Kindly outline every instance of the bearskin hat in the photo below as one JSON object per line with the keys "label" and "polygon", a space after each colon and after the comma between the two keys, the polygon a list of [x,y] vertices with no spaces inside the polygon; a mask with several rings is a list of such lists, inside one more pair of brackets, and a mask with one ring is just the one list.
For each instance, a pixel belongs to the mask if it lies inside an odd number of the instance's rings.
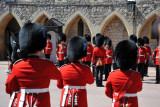
{"label": "bearskin hat", "polygon": [[107,45],[112,46],[112,42],[110,38],[109,37],[105,37],[104,40],[104,45]]}
{"label": "bearskin hat", "polygon": [[46,36],[48,40],[49,38],[51,41],[51,36],[48,32]]}
{"label": "bearskin hat", "polygon": [[149,44],[149,38],[145,36],[146,37],[143,37],[144,44]]}
{"label": "bearskin hat", "polygon": [[59,43],[62,41],[66,42],[66,35],[64,33],[60,33],[58,36],[58,39]]}
{"label": "bearskin hat", "polygon": [[91,36],[87,34],[84,35],[84,36],[88,43],[89,42],[91,41]]}
{"label": "bearskin hat", "polygon": [[68,43],[67,53],[69,61],[72,62],[76,61],[86,56],[87,54],[87,42],[85,38],[83,37],[77,36],[75,36],[71,38]]}
{"label": "bearskin hat", "polygon": [[20,57],[25,58],[29,57],[28,56],[28,54],[38,52],[36,51],[41,51],[46,45],[46,32],[43,26],[39,23],[31,23],[30,21],[26,23],[22,28],[19,33],[19,43],[21,54],[24,55]]}
{"label": "bearskin hat", "polygon": [[116,47],[115,50],[115,60],[118,67],[119,68],[122,70],[128,70],[132,68],[136,65],[137,55],[137,48],[136,43],[131,40],[124,40],[120,42],[119,42]]}
{"label": "bearskin hat", "polygon": [[138,38],[138,46],[144,46],[144,40],[142,38]]}
{"label": "bearskin hat", "polygon": [[99,33],[97,35],[96,33],[95,42],[96,42],[96,46],[99,47],[103,46],[104,40],[104,35],[103,35]]}
{"label": "bearskin hat", "polygon": [[133,42],[137,43],[137,39],[136,35],[131,35],[129,39],[135,41]]}
{"label": "bearskin hat", "polygon": [[95,40],[95,36],[91,39],[93,40],[93,44],[96,44]]}

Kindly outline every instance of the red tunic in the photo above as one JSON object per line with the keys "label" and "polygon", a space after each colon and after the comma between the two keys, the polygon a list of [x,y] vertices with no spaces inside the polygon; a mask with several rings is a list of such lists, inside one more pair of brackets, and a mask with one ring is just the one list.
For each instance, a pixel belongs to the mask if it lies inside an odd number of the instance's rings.
{"label": "red tunic", "polygon": [[[137,72],[128,70],[129,71],[125,71],[118,70],[114,71],[110,73],[106,83],[106,84],[105,88],[106,86],[105,93],[107,97],[108,95],[108,97],[113,99],[113,94],[115,93],[119,93],[122,87],[130,75],[132,71],[133,72],[136,73],[136,78],[134,82],[133,80],[133,83],[126,92],[126,93],[130,93],[131,94],[136,93],[142,90],[142,87],[141,74]],[[129,97],[128,100],[128,106],[126,107],[138,107],[138,98],[136,97]]]}
{"label": "red tunic", "polygon": [[105,46],[104,48],[106,51],[106,55],[105,64],[112,64],[113,58],[113,54],[112,49],[107,49]]}
{"label": "red tunic", "polygon": [[52,43],[51,42],[47,42],[44,52],[46,54],[51,54],[52,50]]}
{"label": "red tunic", "polygon": [[87,45],[87,56],[83,58],[82,57],[82,61],[88,62],[86,61],[91,61],[93,50],[93,49],[92,45]]}
{"label": "red tunic", "polygon": [[[55,65],[51,61],[38,58],[29,58],[26,60],[22,60],[13,65],[12,73],[9,75],[8,76],[6,83],[6,91],[9,95],[10,94],[14,91],[19,91],[19,89],[37,89],[48,88],[50,83],[50,80],[53,79],[61,79],[61,74]],[[27,106],[27,103],[31,104],[31,100],[33,101],[32,105],[35,104],[35,99],[37,103],[36,104],[37,107],[44,107],[45,104],[45,107],[50,107],[50,97],[49,92],[44,92],[46,93],[34,93],[32,98],[32,94],[26,94],[25,97],[25,107]],[[18,107],[21,94],[20,91],[17,96],[17,100],[18,102],[16,107]]]}
{"label": "red tunic", "polygon": [[[62,88],[67,85],[72,86],[86,86],[86,84],[93,84],[94,82],[94,78],[89,67],[85,65],[78,63],[70,63],[72,64],[65,65],[60,68],[60,71],[62,75],[62,79],[57,82],[57,86],[62,89],[61,99],[61,103],[59,104],[62,104],[63,95],[65,90],[65,88]],[[68,94],[66,100],[65,107],[73,107],[67,103],[69,102],[68,101],[70,93],[73,95],[73,93],[77,93],[78,101],[78,107],[88,107],[87,100],[87,93],[86,89],[81,89],[75,90],[77,89],[72,89],[68,91]]]}
{"label": "red tunic", "polygon": [[148,45],[147,47],[144,47],[146,51],[146,60],[149,60],[149,56],[153,54],[151,54],[151,49]]}
{"label": "red tunic", "polygon": [[[159,65],[159,59],[160,53],[159,52],[159,48],[155,48],[157,49],[154,49],[152,56],[152,59],[155,60],[155,65]],[[156,56],[153,54],[155,54],[156,51]],[[155,58],[153,57],[155,56]]]}
{"label": "red tunic", "polygon": [[[59,44],[58,46],[58,50],[56,50],[56,53],[58,57],[58,60],[61,60],[59,61],[64,60],[65,55],[65,53],[67,57],[67,45],[65,44]],[[64,53],[64,51],[65,51],[65,52]]]}
{"label": "red tunic", "polygon": [[143,48],[138,48],[138,54],[139,52],[137,59],[137,64],[141,63],[145,63],[146,59],[146,55],[147,57],[146,53],[145,48],[141,47]]}
{"label": "red tunic", "polygon": [[106,53],[105,49],[102,47],[95,47],[93,51],[92,62],[94,64],[97,66],[104,66],[105,63]]}

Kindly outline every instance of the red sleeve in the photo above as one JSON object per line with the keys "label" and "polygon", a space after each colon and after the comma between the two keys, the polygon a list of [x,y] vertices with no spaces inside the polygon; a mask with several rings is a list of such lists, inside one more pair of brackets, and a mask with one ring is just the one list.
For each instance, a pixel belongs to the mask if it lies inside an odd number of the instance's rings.
{"label": "red sleeve", "polygon": [[58,80],[62,78],[62,76],[60,72],[54,64],[53,64],[52,68],[53,66],[51,73],[51,79],[55,79]]}
{"label": "red sleeve", "polygon": [[94,82],[94,77],[89,67],[85,70],[87,70],[87,80],[88,78],[87,83],[89,84],[93,84]]}
{"label": "red sleeve", "polygon": [[106,88],[105,91],[106,96],[110,97],[108,98],[113,98],[113,91],[111,81],[110,76],[109,74],[105,87]]}
{"label": "red sleeve", "polygon": [[63,84],[63,80],[61,79],[60,78],[57,82],[57,86],[60,90],[61,89],[64,87]]}
{"label": "red sleeve", "polygon": [[15,74],[14,74],[12,69],[12,73],[8,75],[5,85],[6,86],[5,91],[6,89],[6,93],[10,94],[14,91],[19,91],[19,88],[17,80]]}
{"label": "red sleeve", "polygon": [[66,51],[65,49],[66,53],[66,57],[67,55],[67,44],[66,47]]}
{"label": "red sleeve", "polygon": [[152,60],[154,60],[154,55],[155,51],[154,49],[152,56]]}
{"label": "red sleeve", "polygon": [[142,85],[141,76],[139,72],[138,76],[137,81],[136,85],[137,83],[137,92],[140,92],[142,89]]}
{"label": "red sleeve", "polygon": [[91,54],[93,54],[93,46],[91,46]]}
{"label": "red sleeve", "polygon": [[[57,83],[57,87],[61,89],[65,86],[63,86],[63,82],[62,78],[60,79],[58,79]],[[62,71],[60,67],[60,73]]]}
{"label": "red sleeve", "polygon": [[145,58],[145,62],[147,58],[147,51],[144,47]]}
{"label": "red sleeve", "polygon": [[151,50],[151,48],[149,48],[149,55],[152,55]]}
{"label": "red sleeve", "polygon": [[93,51],[92,58],[92,62],[94,65],[95,61],[95,49]]}

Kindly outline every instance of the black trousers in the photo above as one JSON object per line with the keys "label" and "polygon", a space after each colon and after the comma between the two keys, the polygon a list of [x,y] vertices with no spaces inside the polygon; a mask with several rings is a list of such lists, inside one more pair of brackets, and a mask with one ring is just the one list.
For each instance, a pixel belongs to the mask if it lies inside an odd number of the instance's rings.
{"label": "black trousers", "polygon": [[110,72],[111,72],[111,64],[105,64],[104,70],[105,74],[105,79],[106,81],[108,77]]}
{"label": "black trousers", "polygon": [[58,60],[59,62],[59,67],[63,66],[64,64],[64,60]]}
{"label": "black trousers", "polygon": [[159,65],[156,65],[156,82],[159,83],[160,81],[160,76]]}
{"label": "black trousers", "polygon": [[92,65],[92,73],[94,77],[96,76],[95,73],[95,65]]}
{"label": "black trousers", "polygon": [[137,65],[137,64],[130,70],[136,71]]}
{"label": "black trousers", "polygon": [[90,67],[91,63],[91,61],[82,61],[81,63]]}
{"label": "black trousers", "polygon": [[102,85],[102,81],[103,75],[104,66],[96,66],[96,85],[99,86],[97,85]]}
{"label": "black trousers", "polygon": [[138,66],[138,72],[141,73],[141,77],[143,80],[144,75],[144,71],[145,65],[144,63],[139,63]]}
{"label": "black trousers", "polygon": [[45,58],[50,59],[50,54],[45,54]]}
{"label": "black trousers", "polygon": [[148,75],[148,65],[149,61],[147,60],[145,64],[144,71],[144,76]]}

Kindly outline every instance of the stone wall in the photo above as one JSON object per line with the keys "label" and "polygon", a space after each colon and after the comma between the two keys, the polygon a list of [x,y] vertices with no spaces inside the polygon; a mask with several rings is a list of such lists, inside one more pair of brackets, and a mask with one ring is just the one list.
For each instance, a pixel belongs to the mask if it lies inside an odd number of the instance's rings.
{"label": "stone wall", "polygon": [[[31,0],[27,2],[25,2],[22,0],[17,0],[17,2],[13,3],[7,3],[7,4],[2,0],[0,2],[0,29],[3,28],[4,31],[7,25],[7,24],[11,19],[6,20],[5,24],[3,21],[6,16],[10,15],[14,17],[17,21],[21,28],[25,22],[29,20],[33,22],[37,21],[38,18],[43,17],[42,19],[46,18],[55,18],[66,25],[63,28],[63,32],[67,32],[68,31],[69,38],[75,35],[77,31],[72,29],[75,29],[75,26],[70,26],[70,22],[74,20],[77,16],[77,15],[81,18],[82,18],[86,25],[85,30],[87,31],[84,33],[89,33],[93,36],[92,37],[96,35],[96,33],[105,33],[105,35],[110,36],[113,41],[113,43],[114,47],[117,43],[117,42],[123,39],[127,39],[129,35],[133,34],[133,13],[127,11],[127,4],[126,0],[96,0],[98,1],[90,0],[37,0]],[[137,28],[135,34],[139,37],[140,32],[145,30],[141,30],[143,26],[150,17],[154,14],[158,15],[160,11],[160,1],[158,0],[152,0],[148,1],[144,0],[138,0],[136,6],[136,25],[135,27]],[[0,41],[4,41],[5,32],[1,30],[0,31]],[[4,50],[4,46],[0,46],[1,50],[0,57],[4,56],[3,55]],[[113,15],[118,16],[119,19],[111,19]],[[110,25],[105,25],[108,20],[113,20],[108,24]],[[105,30],[102,30],[104,27],[105,26]],[[38,21],[42,23],[42,20]],[[0,45],[4,45],[4,42],[3,44]],[[153,43],[152,41],[151,44]]]}
{"label": "stone wall", "polygon": [[123,40],[128,39],[128,34],[126,29],[122,21],[117,17],[116,17],[112,19],[106,26],[104,33],[104,35],[111,38],[113,47],[115,48],[115,47],[119,41]]}

